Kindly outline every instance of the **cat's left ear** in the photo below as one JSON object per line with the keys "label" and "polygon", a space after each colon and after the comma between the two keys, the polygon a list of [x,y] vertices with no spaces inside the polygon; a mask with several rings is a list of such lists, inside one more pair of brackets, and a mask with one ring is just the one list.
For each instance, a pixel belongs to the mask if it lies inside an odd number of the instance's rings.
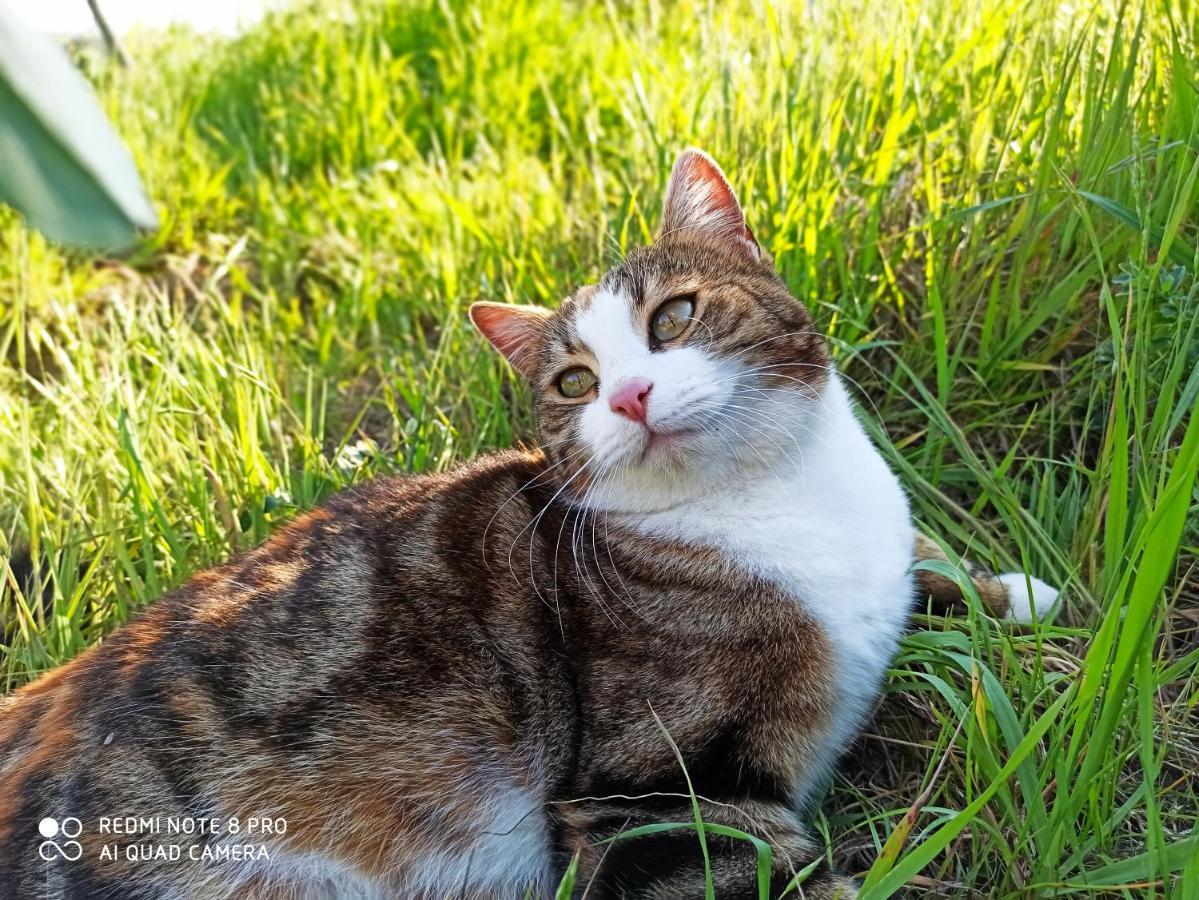
{"label": "cat's left ear", "polygon": [[673,167],[665,198],[663,218],[659,238],[681,231],[691,229],[723,243],[754,261],[761,259],[761,250],[747,223],[734,191],[716,162],[703,151],[692,148],[681,153]]}
{"label": "cat's left ear", "polygon": [[505,356],[513,367],[527,379],[532,379],[536,373],[536,352],[551,312],[540,307],[479,301],[471,305],[469,312],[472,322],[487,339]]}

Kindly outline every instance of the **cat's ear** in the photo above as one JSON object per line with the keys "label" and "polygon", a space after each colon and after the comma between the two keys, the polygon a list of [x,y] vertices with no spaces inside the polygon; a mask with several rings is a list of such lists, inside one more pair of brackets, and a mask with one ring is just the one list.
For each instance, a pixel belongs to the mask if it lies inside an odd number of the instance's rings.
{"label": "cat's ear", "polygon": [[540,307],[479,301],[471,305],[469,313],[472,322],[487,339],[505,356],[513,367],[526,378],[532,378],[536,371],[536,350],[552,312]]}
{"label": "cat's ear", "polygon": [[659,237],[685,230],[691,229],[722,242],[754,261],[761,259],[760,248],[746,221],[733,189],[715,161],[701,150],[690,148],[681,153],[673,167],[665,197],[663,218]]}

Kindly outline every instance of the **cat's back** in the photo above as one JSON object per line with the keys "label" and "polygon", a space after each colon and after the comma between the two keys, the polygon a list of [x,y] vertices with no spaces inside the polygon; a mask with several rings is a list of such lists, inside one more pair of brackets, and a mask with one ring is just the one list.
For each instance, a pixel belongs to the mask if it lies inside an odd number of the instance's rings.
{"label": "cat's back", "polygon": [[[324,654],[343,658],[371,610],[385,604],[423,605],[442,593],[457,595],[454,578],[472,579],[489,545],[525,527],[532,516],[530,501],[522,495],[545,468],[541,455],[512,451],[479,458],[442,474],[385,476],[337,493],[316,508],[294,518],[260,545],[195,575],[181,587],[163,596],[101,644],[9,696],[0,698],[0,747],[13,729],[14,715],[28,705],[41,705],[81,680],[99,689],[104,678],[136,675],[139,665],[154,656],[158,661],[203,664],[216,695],[242,701],[240,687],[222,682],[232,668],[243,678],[249,671],[241,652],[251,645],[261,657],[286,657],[303,644],[306,670],[321,669]],[[261,671],[264,686],[300,673]],[[102,700],[103,691],[89,695],[92,701]],[[391,606],[388,613],[402,613],[404,609]]]}
{"label": "cat's back", "polygon": [[[519,542],[535,504],[524,492],[545,466],[540,455],[512,452],[482,458],[444,474],[378,479],[335,496],[281,529],[264,544],[198,575],[78,659],[45,675],[0,705],[0,849],[0,867],[17,879],[25,863],[38,880],[37,823],[47,815],[70,816],[89,824],[80,867],[92,860],[95,870],[72,878],[128,879],[132,870],[120,860],[96,863],[103,843],[133,844],[137,837],[95,833],[104,817],[272,818],[288,822],[287,840],[267,839],[281,868],[321,866],[295,848],[329,845],[328,822],[337,822],[337,841],[367,876],[394,854],[398,831],[379,828],[402,811],[410,824],[435,813],[443,822],[438,840],[477,840],[478,790],[502,785],[519,818],[535,807],[533,760],[513,717],[514,702],[546,674],[527,670],[535,655],[520,652],[544,642],[540,619],[516,578],[487,564],[495,548]],[[456,793],[430,783],[431,773],[461,772],[459,797],[422,813],[422,802]],[[167,869],[135,865],[149,897],[163,893]],[[520,710],[536,722],[539,710]]]}

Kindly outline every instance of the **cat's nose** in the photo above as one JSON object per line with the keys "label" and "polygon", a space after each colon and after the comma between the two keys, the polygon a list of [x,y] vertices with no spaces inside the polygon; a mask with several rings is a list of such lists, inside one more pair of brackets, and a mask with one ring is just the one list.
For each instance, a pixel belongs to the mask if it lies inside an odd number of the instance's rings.
{"label": "cat's nose", "polygon": [[635,422],[644,422],[646,418],[646,409],[649,395],[652,389],[652,383],[644,378],[629,378],[619,383],[609,396],[609,404],[612,411],[622,415]]}

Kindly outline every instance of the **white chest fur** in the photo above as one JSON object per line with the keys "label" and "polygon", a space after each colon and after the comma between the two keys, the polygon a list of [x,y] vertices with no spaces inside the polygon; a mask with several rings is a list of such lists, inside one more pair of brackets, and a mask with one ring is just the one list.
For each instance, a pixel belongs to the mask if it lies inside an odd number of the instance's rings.
{"label": "white chest fur", "polygon": [[796,450],[772,466],[773,471],[640,520],[639,526],[656,533],[725,548],[734,562],[784,587],[818,620],[828,635],[835,656],[833,720],[821,743],[820,758],[796,790],[797,800],[804,800],[850,741],[877,699],[883,677],[911,609],[913,537],[907,501],[897,481],[858,423],[843,387],[834,375],[823,394],[821,415],[814,417],[811,432],[796,436]]}

